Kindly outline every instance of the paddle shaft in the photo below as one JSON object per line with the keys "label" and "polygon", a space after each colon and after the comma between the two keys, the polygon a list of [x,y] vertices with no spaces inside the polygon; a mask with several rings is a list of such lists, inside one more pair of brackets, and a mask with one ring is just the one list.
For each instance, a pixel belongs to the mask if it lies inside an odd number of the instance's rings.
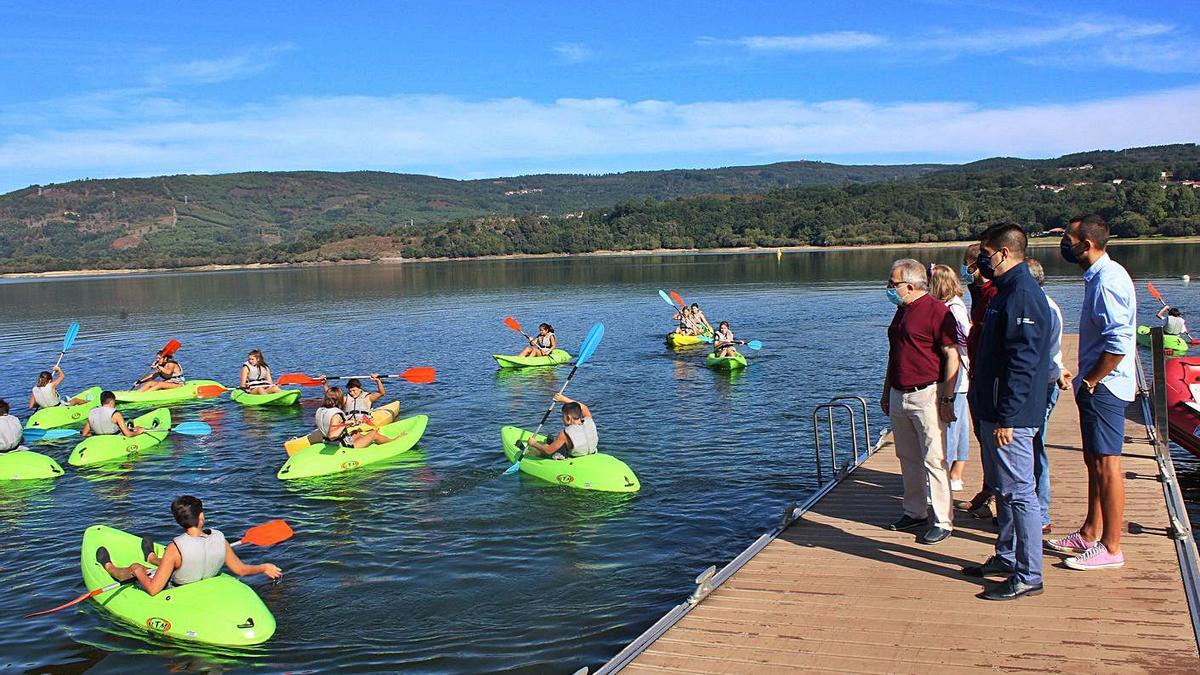
{"label": "paddle shaft", "polygon": [[[551,415],[555,405],[555,401],[552,399],[550,406],[539,423],[533,435],[536,436],[548,420],[549,416]],[[578,369],[578,364],[572,368],[572,369],[563,385],[558,392],[558,395],[562,395]]]}

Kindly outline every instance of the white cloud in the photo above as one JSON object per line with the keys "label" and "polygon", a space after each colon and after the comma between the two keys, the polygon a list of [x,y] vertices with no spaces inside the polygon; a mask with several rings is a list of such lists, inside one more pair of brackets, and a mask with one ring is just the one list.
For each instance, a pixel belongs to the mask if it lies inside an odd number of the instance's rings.
{"label": "white cloud", "polygon": [[935,53],[946,57],[1010,54],[1027,63],[1074,68],[1114,67],[1151,72],[1200,72],[1200,60],[1196,59],[1195,40],[1170,24],[1132,21],[1116,18],[1078,20],[1046,25],[966,31],[940,29],[904,36],[888,36],[856,31],[843,31],[790,36],[752,36],[728,39],[703,37],[696,41],[697,45],[738,47],[754,53],[871,50],[887,47],[886,58]]}
{"label": "white cloud", "polygon": [[567,62],[574,63],[584,61],[590,59],[594,54],[592,50],[586,45],[582,43],[570,42],[559,42],[552,45],[552,50],[561,58]]}
{"label": "white cloud", "polygon": [[0,189],[87,176],[117,176],[295,169],[381,169],[458,176],[501,173],[509,165],[532,171],[560,171],[583,166],[624,170],[632,167],[709,166],[716,164],[820,157],[836,161],[840,157],[923,157],[931,161],[1001,155],[1043,157],[1083,150],[1196,141],[1200,86],[1059,105],[985,107],[963,101],[875,103],[854,99],[815,102],[781,99],[680,103],[659,100],[579,99],[539,102],[521,98],[470,100],[446,96],[351,96],[288,98],[222,112],[187,102],[157,105],[157,116],[109,120],[93,127],[16,133],[0,138]]}
{"label": "white cloud", "polygon": [[221,58],[199,59],[183,62],[161,64],[152,68],[146,77],[146,83],[155,86],[168,86],[186,84],[212,84],[250,77],[264,71],[272,65],[279,54],[291,50],[293,45],[278,45],[270,48],[246,50],[240,53]]}
{"label": "white cloud", "polygon": [[695,42],[700,45],[723,45],[740,46],[752,51],[771,52],[798,52],[841,51],[875,47],[886,43],[885,38],[874,34],[856,31],[837,31],[830,32],[791,36],[752,36],[733,39],[722,39],[711,37],[701,37]]}

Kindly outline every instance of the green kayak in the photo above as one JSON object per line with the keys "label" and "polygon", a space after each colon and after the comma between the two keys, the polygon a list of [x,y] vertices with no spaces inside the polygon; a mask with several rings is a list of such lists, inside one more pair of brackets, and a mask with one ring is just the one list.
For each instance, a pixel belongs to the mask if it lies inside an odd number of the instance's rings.
{"label": "green kayak", "polygon": [[68,458],[68,463],[74,466],[82,466],[126,459],[159,444],[167,437],[172,423],[170,412],[167,408],[160,408],[126,421],[127,425],[132,424],[151,430],[135,436],[127,437],[121,434],[89,436],[77,445]]}
{"label": "green kayak", "polygon": [[200,386],[212,385],[223,386],[217,382],[210,380],[190,380],[179,387],[143,392],[132,390],[115,391],[116,400],[121,403],[145,405],[158,405],[189,401],[198,398],[196,390]]}
{"label": "green kayak", "polygon": [[12,451],[0,453],[0,480],[29,480],[53,478],[63,475],[64,471],[58,463],[49,456],[19,448]]}
{"label": "green kayak", "polygon": [[709,353],[706,358],[706,365],[711,368],[718,370],[725,370],[730,371],[747,368],[747,361],[745,356],[739,353],[731,357],[717,357],[713,353]]}
{"label": "green kayak", "polygon": [[387,443],[371,445],[363,448],[352,448],[322,443],[311,445],[293,454],[276,474],[279,479],[286,480],[321,476],[350,471],[390,459],[409,451],[417,444],[426,429],[428,416],[416,415],[392,422],[380,428],[380,433],[393,440]]}
{"label": "green kayak", "polygon": [[[1182,356],[1187,354],[1190,344],[1179,335],[1164,334],[1163,350],[1165,355],[1170,356]],[[1150,327],[1146,326],[1139,326],[1137,330],[1137,341],[1139,345],[1146,347],[1151,347],[1151,342]]]}
{"label": "green kayak", "polygon": [[[153,597],[145,593],[135,581],[94,597],[93,602],[119,619],[148,632],[170,638],[221,646],[238,647],[264,643],[275,633],[275,618],[253,589],[230,575],[223,574],[184,586],[168,587]],[[96,551],[101,545],[107,549],[114,565],[123,566],[136,562],[152,567],[143,557],[140,537],[102,525],[93,525],[85,530],[81,546],[80,561],[83,580],[89,592],[116,582],[96,560]],[[165,546],[156,543],[155,551],[161,555]]]}
{"label": "green kayak", "polygon": [[240,389],[232,389],[230,393],[230,398],[241,405],[252,406],[270,405],[275,406],[288,406],[296,404],[301,394],[300,390],[291,389],[273,393],[263,394],[248,393]]}
{"label": "green kayak", "polygon": [[[637,492],[640,488],[640,482],[632,470],[622,461],[611,455],[600,453],[594,453],[583,457],[560,460],[528,456],[520,460],[520,471],[548,482],[580,489],[609,492]],[[510,462],[516,462],[521,451],[516,443],[532,436],[532,432],[511,426],[501,428],[501,436],[504,452]],[[547,437],[538,435],[539,441],[545,441]]]}
{"label": "green kayak", "polygon": [[25,428],[49,429],[85,423],[88,412],[99,405],[100,395],[102,391],[100,387],[91,387],[75,395],[72,399],[86,399],[86,403],[72,406],[64,405],[38,409],[26,422]]}
{"label": "green kayak", "polygon": [[567,351],[560,349],[553,349],[549,355],[528,357],[501,355],[493,355],[500,368],[515,368],[541,366],[550,366],[562,364],[568,362],[572,357]]}

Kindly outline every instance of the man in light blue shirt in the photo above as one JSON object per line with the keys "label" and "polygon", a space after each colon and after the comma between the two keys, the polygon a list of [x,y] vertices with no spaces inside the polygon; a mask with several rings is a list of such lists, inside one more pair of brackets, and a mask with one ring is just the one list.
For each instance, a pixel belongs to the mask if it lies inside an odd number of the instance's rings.
{"label": "man in light blue shirt", "polygon": [[1124,442],[1125,408],[1135,399],[1136,291],[1128,272],[1105,253],[1110,229],[1100,216],[1092,215],[1072,221],[1061,243],[1061,253],[1066,261],[1076,263],[1084,269],[1085,291],[1079,323],[1079,378],[1075,381],[1076,403],[1079,409],[1083,451],[1089,479],[1089,499],[1087,515],[1080,529],[1063,538],[1046,542],[1047,546],[1058,551],[1078,554],[1063,562],[1072,569],[1089,570],[1116,568],[1125,565],[1120,543],[1125,498],[1120,456]]}

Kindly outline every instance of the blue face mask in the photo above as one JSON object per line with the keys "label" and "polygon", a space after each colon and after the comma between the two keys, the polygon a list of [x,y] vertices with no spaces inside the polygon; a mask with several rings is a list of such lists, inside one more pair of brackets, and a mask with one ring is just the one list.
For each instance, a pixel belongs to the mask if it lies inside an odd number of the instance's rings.
{"label": "blue face mask", "polygon": [[893,304],[897,306],[903,306],[903,299],[896,288],[887,288],[886,293],[888,300]]}
{"label": "blue face mask", "polygon": [[961,280],[964,285],[968,285],[974,282],[974,276],[971,272],[968,265],[964,264],[960,264],[960,272]]}

